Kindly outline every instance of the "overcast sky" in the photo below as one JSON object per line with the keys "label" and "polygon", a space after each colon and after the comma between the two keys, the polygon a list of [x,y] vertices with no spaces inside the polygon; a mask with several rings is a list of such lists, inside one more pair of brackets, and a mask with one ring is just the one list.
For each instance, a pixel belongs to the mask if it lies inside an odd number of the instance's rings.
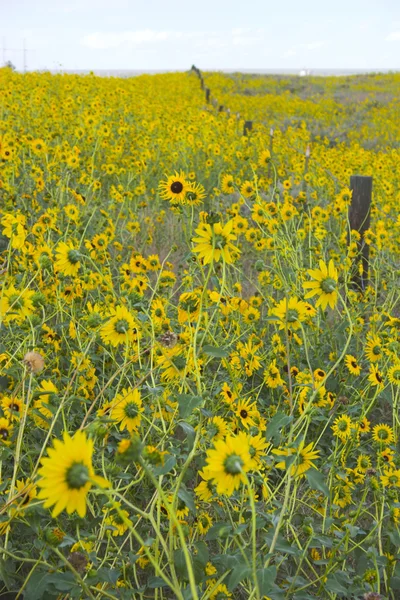
{"label": "overcast sky", "polygon": [[3,48],[0,61],[10,60],[21,70],[23,66],[22,40],[26,40],[28,69],[188,69],[193,63],[202,69],[333,68],[400,69],[400,0],[195,0],[55,0],[0,0],[0,38]]}

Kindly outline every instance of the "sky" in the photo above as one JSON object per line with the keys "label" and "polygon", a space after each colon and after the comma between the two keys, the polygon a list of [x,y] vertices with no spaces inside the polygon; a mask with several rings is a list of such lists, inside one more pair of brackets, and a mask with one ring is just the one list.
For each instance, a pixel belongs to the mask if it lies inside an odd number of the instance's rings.
{"label": "sky", "polygon": [[26,48],[25,59],[28,70],[130,69],[135,70],[187,70],[194,64],[201,69],[355,69],[400,69],[400,0],[195,0],[68,0],[0,0],[0,41],[2,45],[1,64],[9,59],[21,71],[24,65],[24,39]]}

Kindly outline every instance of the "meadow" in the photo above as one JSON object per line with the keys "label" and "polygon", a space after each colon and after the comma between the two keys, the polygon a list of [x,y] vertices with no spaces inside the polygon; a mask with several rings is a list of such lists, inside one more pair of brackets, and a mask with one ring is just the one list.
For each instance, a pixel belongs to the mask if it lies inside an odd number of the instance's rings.
{"label": "meadow", "polygon": [[[195,71],[124,78],[0,71],[0,596],[23,599],[288,600],[396,600],[400,595],[400,456],[399,452],[400,338],[400,123],[399,74],[317,78],[203,73],[204,85],[212,90],[209,104]],[[349,224],[350,175],[373,176],[371,224],[361,237]],[[369,249],[368,272],[358,256],[361,243]],[[366,285],[354,286],[354,268]],[[254,127],[243,135],[247,119]]]}

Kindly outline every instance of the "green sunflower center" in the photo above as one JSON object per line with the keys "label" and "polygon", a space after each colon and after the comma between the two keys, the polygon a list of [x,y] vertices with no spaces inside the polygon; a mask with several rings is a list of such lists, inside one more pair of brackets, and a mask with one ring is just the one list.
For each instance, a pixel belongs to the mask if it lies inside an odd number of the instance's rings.
{"label": "green sunflower center", "polygon": [[9,298],[9,303],[14,309],[18,310],[23,308],[24,304],[23,298],[17,294],[12,294]]}
{"label": "green sunflower center", "polygon": [[387,430],[383,429],[381,429],[377,431],[377,436],[381,441],[385,441],[389,438],[389,434]]}
{"label": "green sunflower center", "polygon": [[74,463],[67,471],[66,476],[66,480],[69,488],[75,489],[79,489],[86,485],[89,480],[89,470],[87,466],[82,463]]}
{"label": "green sunflower center", "polygon": [[220,249],[224,248],[226,244],[226,240],[224,236],[220,234],[215,234],[215,239],[214,237],[215,244],[215,248],[219,248]]}
{"label": "green sunflower center", "polygon": [[299,316],[298,311],[295,309],[289,309],[287,312],[287,322],[291,322],[289,323],[295,322],[298,320]]}
{"label": "green sunflower center", "polygon": [[225,472],[232,475],[236,475],[241,473],[244,463],[242,459],[239,455],[233,454],[226,458],[224,464]]}
{"label": "green sunflower center", "polygon": [[133,419],[138,415],[138,409],[137,405],[133,402],[128,402],[130,403],[127,403],[124,410],[125,412],[125,414],[128,418]]}
{"label": "green sunflower center", "polygon": [[129,325],[128,321],[124,319],[121,319],[116,322],[114,327],[116,332],[120,334],[124,334],[128,332],[129,330]]}
{"label": "green sunflower center", "polygon": [[337,285],[335,279],[329,277],[321,281],[321,289],[326,293],[331,293],[335,290]]}
{"label": "green sunflower center", "polygon": [[348,429],[348,425],[347,421],[343,420],[340,420],[337,425],[340,432],[346,432]]}
{"label": "green sunflower center", "polygon": [[67,257],[69,262],[74,265],[78,263],[79,261],[80,255],[79,251],[75,249],[72,249],[68,251]]}

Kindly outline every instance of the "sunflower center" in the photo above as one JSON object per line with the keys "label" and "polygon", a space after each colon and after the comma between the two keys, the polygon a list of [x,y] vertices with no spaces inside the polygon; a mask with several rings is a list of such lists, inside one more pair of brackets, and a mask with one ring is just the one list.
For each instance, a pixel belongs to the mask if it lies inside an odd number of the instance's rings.
{"label": "sunflower center", "polygon": [[397,484],[398,480],[398,477],[395,475],[391,475],[389,478],[390,485],[391,484],[393,485]]}
{"label": "sunflower center", "polygon": [[138,408],[136,404],[132,402],[129,402],[125,407],[125,414],[128,418],[133,419],[137,416],[138,412]]}
{"label": "sunflower center", "polygon": [[376,356],[380,355],[381,354],[381,350],[379,345],[375,345],[372,349],[372,353]]}
{"label": "sunflower center", "polygon": [[215,234],[215,247],[220,249],[224,248],[226,244],[226,240],[223,236],[219,234]]}
{"label": "sunflower center", "polygon": [[336,288],[336,283],[335,279],[329,277],[321,281],[321,289],[326,293],[332,293]]}
{"label": "sunflower center", "polygon": [[235,454],[232,454],[225,459],[224,466],[226,473],[233,475],[236,475],[241,473],[244,462],[240,456]]}
{"label": "sunflower center", "polygon": [[75,489],[79,489],[86,485],[89,480],[89,470],[87,466],[82,463],[74,463],[67,471],[66,476],[66,480],[69,488]]}
{"label": "sunflower center", "polygon": [[127,320],[123,319],[119,319],[115,324],[115,331],[120,334],[124,334],[128,332],[129,328],[129,324]]}
{"label": "sunflower center", "polygon": [[388,439],[389,435],[387,431],[384,429],[382,429],[378,431],[377,436],[380,440],[384,441]]}
{"label": "sunflower center", "polygon": [[299,315],[296,309],[289,309],[287,312],[287,321],[293,323],[291,322],[296,322],[298,319]]}
{"label": "sunflower center", "polygon": [[13,412],[19,412],[20,408],[18,404],[12,403],[9,405],[9,409]]}
{"label": "sunflower center", "polygon": [[170,188],[173,193],[176,194],[180,194],[183,190],[183,185],[180,181],[176,181],[172,183]]}
{"label": "sunflower center", "polygon": [[7,429],[3,428],[4,429],[0,429],[0,437],[4,440],[6,440],[9,436],[9,431]]}
{"label": "sunflower center", "polygon": [[23,298],[21,297],[17,294],[12,294],[9,298],[9,304],[15,309],[22,309],[24,305]]}
{"label": "sunflower center", "polygon": [[75,263],[76,265],[79,261],[80,256],[79,251],[75,249],[70,249],[72,250],[69,250],[67,255],[68,259],[69,262],[74,265]]}
{"label": "sunflower center", "polygon": [[243,408],[240,412],[240,414],[241,418],[246,419],[248,416],[248,411],[244,409]]}
{"label": "sunflower center", "polygon": [[338,422],[338,429],[342,432],[343,432],[347,431],[348,427],[348,425],[347,421],[343,420]]}

